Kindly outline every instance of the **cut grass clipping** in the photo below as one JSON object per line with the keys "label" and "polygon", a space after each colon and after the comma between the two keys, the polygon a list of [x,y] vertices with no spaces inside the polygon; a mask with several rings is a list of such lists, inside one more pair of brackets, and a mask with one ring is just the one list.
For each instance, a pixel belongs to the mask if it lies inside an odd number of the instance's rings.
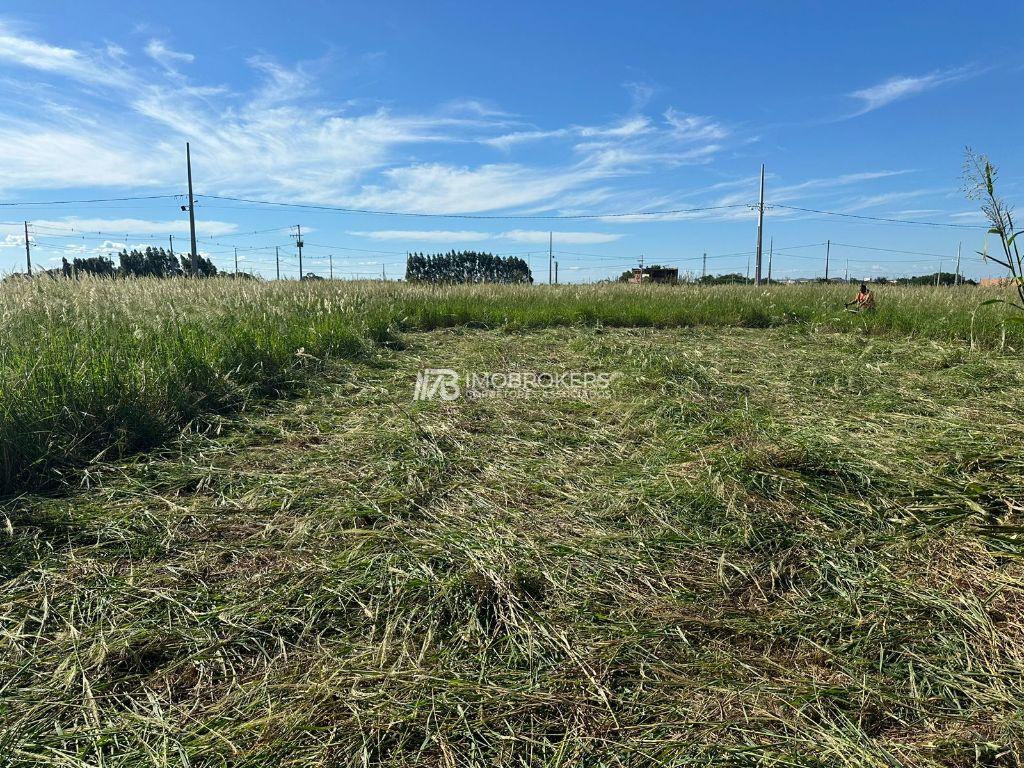
{"label": "cut grass clipping", "polygon": [[[669,329],[553,328],[520,334],[461,328],[406,335],[403,350],[376,349],[371,358],[319,364],[319,384],[292,398],[258,403],[152,453],[90,466],[87,490],[58,497],[22,497],[6,505],[0,632],[0,762],[13,765],[104,766],[693,766],[1017,766],[1024,737],[1024,570],[1021,565],[1024,431],[1016,410],[1024,376],[1015,356],[970,348],[922,323],[914,339],[793,327]],[[608,399],[498,399],[410,402],[416,370],[451,364],[468,371],[620,371]],[[392,301],[386,317],[412,326],[428,294],[364,289],[352,318]],[[545,308],[508,301],[509,322]]]}

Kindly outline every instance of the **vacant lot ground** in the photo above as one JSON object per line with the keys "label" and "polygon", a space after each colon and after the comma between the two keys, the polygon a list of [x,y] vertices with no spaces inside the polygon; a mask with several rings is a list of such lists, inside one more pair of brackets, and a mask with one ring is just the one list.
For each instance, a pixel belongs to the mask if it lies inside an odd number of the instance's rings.
{"label": "vacant lot ground", "polygon": [[[442,331],[406,335],[406,349],[334,366],[301,397],[255,406],[161,452],[88,469],[81,490],[58,498],[21,497],[7,504],[0,529],[0,763],[67,765],[681,765],[702,764],[1015,766],[1024,733],[1024,528],[1024,428],[1018,410],[1024,372],[1014,356],[969,350],[962,344],[791,329]],[[448,366],[465,371],[620,371],[608,399],[411,401],[417,369]]]}

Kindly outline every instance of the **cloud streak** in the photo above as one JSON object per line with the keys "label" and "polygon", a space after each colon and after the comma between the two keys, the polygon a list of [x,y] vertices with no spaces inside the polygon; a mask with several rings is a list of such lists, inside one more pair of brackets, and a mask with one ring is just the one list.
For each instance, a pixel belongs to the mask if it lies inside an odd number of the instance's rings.
{"label": "cloud streak", "polygon": [[[64,236],[79,235],[83,236],[98,235],[147,235],[186,234],[190,232],[188,219],[184,217],[176,220],[154,220],[131,218],[120,218],[116,219],[71,217],[50,220],[42,219],[33,220],[32,225],[35,230],[58,230],[52,234]],[[238,226],[233,223],[199,218],[196,223],[197,234],[204,236],[219,236],[237,232]]]}
{"label": "cloud streak", "polygon": [[[376,240],[393,241],[442,243],[461,243],[495,241],[508,241],[527,244],[547,244],[550,232],[546,230],[525,230],[517,229],[497,233],[469,230],[390,230],[352,231],[347,234]],[[621,234],[576,231],[555,231],[552,236],[561,244],[597,244],[613,242],[622,238]]]}
{"label": "cloud streak", "polygon": [[193,62],[195,58],[193,54],[175,51],[167,47],[163,41],[156,39],[151,39],[144,50],[148,56],[168,70],[174,71],[177,64],[189,64]]}
{"label": "cloud streak", "polygon": [[895,76],[877,84],[851,92],[848,96],[860,102],[860,108],[848,117],[855,117],[879,109],[897,101],[952,83],[964,80],[977,75],[978,71],[972,68],[959,68],[935,72],[918,76]]}
{"label": "cloud streak", "polygon": [[89,54],[72,49],[52,45],[20,35],[7,24],[0,22],[0,61],[41,72],[64,76],[83,82],[122,86],[127,82],[115,56],[111,56],[117,49],[111,49],[104,60],[102,56]]}

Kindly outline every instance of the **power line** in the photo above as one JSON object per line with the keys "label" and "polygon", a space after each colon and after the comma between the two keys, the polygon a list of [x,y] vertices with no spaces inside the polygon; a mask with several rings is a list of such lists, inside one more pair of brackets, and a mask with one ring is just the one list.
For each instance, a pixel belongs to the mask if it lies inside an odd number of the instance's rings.
{"label": "power line", "polygon": [[0,202],[0,207],[36,206],[80,204],[147,200],[164,199],[174,199],[184,197],[180,194],[164,194],[162,195],[137,196],[110,198],[100,198],[73,200],[34,201]]}
{"label": "power line", "polygon": [[375,254],[396,255],[407,255],[408,251],[390,251],[366,249],[318,243],[307,242],[306,247],[341,250]]}
{"label": "power line", "polygon": [[807,248],[818,247],[825,246],[827,242],[823,241],[822,242],[806,244],[803,245],[782,247],[778,250],[797,250]]}
{"label": "power line", "polygon": [[988,227],[980,225],[961,224],[902,219],[846,213],[793,206],[775,203],[767,207],[772,208],[778,208],[816,214],[857,219],[863,220],[911,225],[954,228],[961,229],[983,229]]}
{"label": "power line", "polygon": [[[284,231],[292,229],[292,226],[283,226],[268,229],[240,232],[225,233],[225,234],[216,236],[222,239],[245,237],[262,234]],[[207,239],[201,237],[200,240]]]}
{"label": "power line", "polygon": [[940,254],[928,252],[922,252],[906,250],[894,249],[852,244],[840,243],[833,241],[833,245],[850,248],[883,252],[912,255],[925,256],[937,258],[944,258],[948,256],[947,254]]}

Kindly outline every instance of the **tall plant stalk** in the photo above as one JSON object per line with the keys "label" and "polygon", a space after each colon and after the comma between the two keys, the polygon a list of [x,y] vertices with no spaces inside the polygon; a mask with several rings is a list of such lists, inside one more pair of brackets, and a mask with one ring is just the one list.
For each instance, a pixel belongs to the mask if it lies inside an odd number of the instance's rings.
{"label": "tall plant stalk", "polygon": [[1024,263],[1016,240],[1023,230],[1015,230],[1012,206],[996,194],[997,169],[985,155],[976,153],[969,146],[965,151],[964,174],[964,188],[968,198],[982,201],[982,210],[990,224],[989,233],[998,236],[1002,250],[1002,257],[991,254],[986,243],[984,249],[978,252],[984,259],[993,261],[1008,268],[1016,290],[1019,303],[1014,305],[1024,311]]}

